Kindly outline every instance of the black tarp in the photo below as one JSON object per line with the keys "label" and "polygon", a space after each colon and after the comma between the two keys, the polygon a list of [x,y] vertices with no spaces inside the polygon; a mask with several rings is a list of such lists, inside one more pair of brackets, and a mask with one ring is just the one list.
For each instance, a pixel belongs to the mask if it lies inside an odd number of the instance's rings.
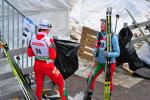
{"label": "black tarp", "polygon": [[117,60],[117,66],[121,65],[123,63],[127,62],[128,60],[127,50],[126,47],[129,42],[131,39],[133,35],[131,31],[127,28],[122,28],[120,32],[119,33],[118,38],[119,36],[119,40],[117,41],[119,41],[120,51],[120,56],[116,58]]}
{"label": "black tarp", "polygon": [[77,52],[78,54],[79,45],[78,43],[66,40],[62,40],[54,39],[55,44],[57,53],[57,57],[55,61],[55,65],[61,73],[63,75],[64,79],[68,78],[70,76],[74,73],[75,73],[75,72],[78,68],[78,57]]}
{"label": "black tarp", "polygon": [[[129,67],[133,72],[134,70],[134,75],[139,76],[150,78],[150,74],[148,75],[148,74],[145,75],[144,73],[148,73],[148,72],[150,73],[150,72],[149,65],[148,65],[138,57],[135,49],[133,45],[128,42],[130,42],[133,35],[129,28],[122,28],[120,32],[119,33],[119,41],[120,51],[120,55],[121,56],[117,57],[117,66],[118,66],[124,63],[128,62],[129,63]],[[144,71],[143,69],[144,67]]]}

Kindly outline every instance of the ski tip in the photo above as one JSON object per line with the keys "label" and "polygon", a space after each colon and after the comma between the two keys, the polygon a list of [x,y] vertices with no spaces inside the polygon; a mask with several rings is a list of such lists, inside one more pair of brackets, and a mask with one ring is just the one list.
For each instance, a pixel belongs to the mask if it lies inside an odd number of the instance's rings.
{"label": "ski tip", "polygon": [[112,11],[112,7],[110,7],[110,11]]}
{"label": "ski tip", "polygon": [[109,9],[109,7],[107,7],[107,12]]}
{"label": "ski tip", "polygon": [[110,7],[110,15],[112,12],[112,7]]}
{"label": "ski tip", "polygon": [[109,11],[109,7],[107,7],[106,14],[107,15]]}

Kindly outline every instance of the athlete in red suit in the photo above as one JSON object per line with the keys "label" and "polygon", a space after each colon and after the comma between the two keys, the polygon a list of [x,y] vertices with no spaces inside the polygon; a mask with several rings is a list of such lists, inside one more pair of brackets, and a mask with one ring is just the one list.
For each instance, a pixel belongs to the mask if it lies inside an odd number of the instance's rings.
{"label": "athlete in red suit", "polygon": [[38,99],[38,100],[42,100],[42,93],[44,77],[46,75],[54,82],[59,86],[60,96],[61,96],[61,100],[67,100],[67,94],[65,90],[65,85],[64,80],[61,74],[57,69],[54,64],[53,60],[55,60],[56,56],[56,52],[54,47],[53,44],[53,38],[48,36],[48,34],[50,30],[51,26],[47,20],[43,20],[39,25],[39,32],[34,36],[32,38],[29,45],[28,50],[27,52],[29,57],[35,56],[34,70],[35,74],[36,86],[36,95]]}

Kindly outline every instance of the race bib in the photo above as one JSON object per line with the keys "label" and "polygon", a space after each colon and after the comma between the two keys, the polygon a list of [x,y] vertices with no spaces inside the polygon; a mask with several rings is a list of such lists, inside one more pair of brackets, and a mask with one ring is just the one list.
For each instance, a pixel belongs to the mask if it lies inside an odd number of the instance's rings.
{"label": "race bib", "polygon": [[100,48],[98,48],[102,51],[104,51],[106,47],[106,38],[104,38],[100,40]]}
{"label": "race bib", "polygon": [[40,40],[37,40],[36,37],[31,40],[31,45],[32,49],[36,56],[50,57],[49,56],[49,54],[47,42],[45,41],[48,41],[44,38]]}

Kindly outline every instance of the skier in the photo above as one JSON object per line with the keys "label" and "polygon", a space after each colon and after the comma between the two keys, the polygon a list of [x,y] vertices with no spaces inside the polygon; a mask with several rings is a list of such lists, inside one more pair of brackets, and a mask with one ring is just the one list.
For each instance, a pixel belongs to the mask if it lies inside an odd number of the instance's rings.
{"label": "skier", "polygon": [[120,54],[120,50],[118,40],[118,38],[115,33],[114,35],[113,33],[112,38],[112,51],[114,52],[107,52],[106,49],[106,21],[105,19],[101,19],[101,32],[100,32],[97,34],[96,45],[94,49],[94,57],[96,58],[97,62],[95,66],[95,68],[93,72],[88,75],[87,84],[88,82],[88,89],[85,96],[84,100],[91,100],[92,95],[94,90],[95,82],[96,78],[101,74],[104,69],[106,62],[106,57],[111,57],[111,70],[110,85],[110,90],[112,93],[112,83],[113,75],[115,68],[115,57],[118,57]]}
{"label": "skier", "polygon": [[48,20],[42,20],[40,24],[39,25],[39,29],[37,34],[33,36],[29,44],[28,51],[27,50],[29,58],[30,57],[35,56],[34,70],[35,74],[36,86],[36,95],[38,99],[38,100],[42,100],[42,93],[44,77],[46,75],[55,83],[58,85],[61,98],[61,100],[67,100],[67,93],[65,87],[65,83],[63,78],[61,74],[55,66],[54,63],[54,61],[56,57],[56,51],[55,51],[53,38],[49,36],[49,33],[52,26],[51,25]]}

